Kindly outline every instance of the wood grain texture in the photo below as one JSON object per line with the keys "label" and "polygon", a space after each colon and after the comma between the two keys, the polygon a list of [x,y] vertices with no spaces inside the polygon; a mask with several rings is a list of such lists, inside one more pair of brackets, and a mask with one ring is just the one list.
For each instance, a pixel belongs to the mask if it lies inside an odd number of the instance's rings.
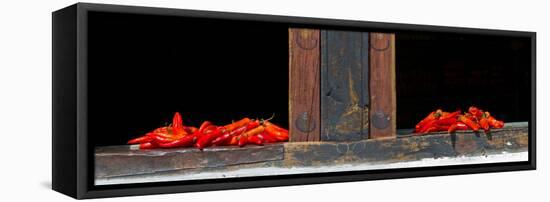
{"label": "wood grain texture", "polygon": [[320,91],[320,37],[320,31],[315,29],[306,29],[290,28],[289,31],[289,106],[289,123],[290,141],[294,142],[299,141],[319,141],[320,137],[320,99],[319,95]]}
{"label": "wood grain texture", "polygon": [[366,138],[368,134],[368,106],[369,102],[368,79],[368,37],[368,33],[360,32],[326,30],[321,31],[321,126],[321,140],[326,141],[345,141],[358,140]]}
{"label": "wood grain texture", "polygon": [[370,114],[370,118],[371,122],[370,127],[370,138],[381,138],[396,137],[396,105],[395,82],[395,34],[385,33],[370,33],[370,97],[371,101]]}
{"label": "wood grain texture", "polygon": [[286,143],[284,146],[284,166],[291,167],[312,166],[339,165],[349,163],[393,163],[420,160],[423,159],[435,159],[445,157],[451,158],[463,156],[485,156],[495,154],[523,152],[527,151],[528,147],[528,130],[526,126],[522,128],[517,128],[493,130],[491,134],[467,132],[458,132],[454,134],[443,133],[423,136],[414,136],[403,138],[372,139],[348,142],[319,142],[297,143]]}
{"label": "wood grain texture", "polygon": [[[490,133],[467,131],[461,131],[451,134],[445,132],[433,133],[423,136],[416,136],[409,134],[405,137],[378,139],[373,139],[344,142],[294,142],[279,144],[267,144],[263,146],[248,145],[242,148],[236,147],[215,147],[207,148],[202,152],[194,148],[139,150],[133,149],[129,146],[118,146],[98,147],[95,151],[95,178],[96,182],[125,179],[126,183],[147,182],[152,178],[164,176],[168,181],[172,181],[178,177],[182,180],[189,180],[189,175],[216,172],[225,174],[239,169],[258,168],[285,168],[294,169],[298,167],[321,166],[337,166],[345,164],[369,164],[374,165],[430,159],[462,157],[485,157],[495,154],[527,152],[529,143],[528,123],[524,122],[516,125],[509,124],[501,129],[492,129]],[[275,173],[262,170],[263,174],[280,174],[280,170]]]}
{"label": "wood grain texture", "polygon": [[131,175],[180,170],[203,168],[212,168],[271,161],[283,160],[284,149],[282,144],[267,144],[263,146],[249,145],[245,147],[216,147],[206,148],[202,151],[195,148],[158,149],[146,150],[133,149],[129,146],[116,146],[98,147],[95,151],[95,177],[109,177]]}

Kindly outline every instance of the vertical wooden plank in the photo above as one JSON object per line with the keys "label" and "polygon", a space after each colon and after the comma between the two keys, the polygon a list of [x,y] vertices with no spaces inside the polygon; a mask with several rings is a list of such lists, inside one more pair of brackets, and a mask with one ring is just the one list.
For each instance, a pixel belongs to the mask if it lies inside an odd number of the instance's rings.
{"label": "vertical wooden plank", "polygon": [[370,117],[371,122],[370,127],[370,138],[379,138],[396,137],[396,106],[395,83],[395,34],[389,33],[370,33],[370,94],[371,98]]}
{"label": "vertical wooden plank", "polygon": [[289,33],[289,110],[290,118],[289,116],[290,141],[319,141],[320,137],[320,96],[319,98],[320,89],[320,31],[316,29],[308,29],[290,28]]}
{"label": "vertical wooden plank", "polygon": [[369,112],[370,106],[370,97],[369,68],[370,55],[369,54],[370,50],[369,32],[363,32],[362,35],[361,49],[362,59],[362,68],[361,91],[361,96],[362,118],[362,139],[367,139],[369,136],[369,124],[370,116]]}
{"label": "vertical wooden plank", "polygon": [[[364,96],[368,97],[368,87],[364,80],[363,76],[368,75],[368,57],[364,60],[364,52],[368,52],[368,36],[361,32],[340,31],[330,30],[323,30],[321,34],[321,107],[321,140],[326,141],[350,141],[363,139],[363,125],[368,126],[368,117],[363,117],[365,109],[368,115],[368,100]],[[366,129],[364,133],[369,133]]]}

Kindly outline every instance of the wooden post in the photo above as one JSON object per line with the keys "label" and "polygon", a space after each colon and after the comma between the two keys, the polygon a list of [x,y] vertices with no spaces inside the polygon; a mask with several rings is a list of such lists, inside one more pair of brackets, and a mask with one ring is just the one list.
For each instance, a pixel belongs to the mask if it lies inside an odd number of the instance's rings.
{"label": "wooden post", "polygon": [[367,138],[369,133],[368,128],[369,123],[368,116],[369,106],[368,68],[368,59],[369,35],[365,32],[339,31],[333,30],[323,30],[321,33],[321,121],[321,140],[326,141],[353,141]]}
{"label": "wooden post", "polygon": [[309,29],[289,28],[289,109],[289,123],[290,141],[319,141],[320,137],[320,100],[319,96],[320,90],[320,38],[320,32],[316,29]]}
{"label": "wooden post", "polygon": [[395,74],[395,34],[389,33],[370,33],[370,97],[371,101],[370,118],[371,122],[370,127],[370,138],[379,138],[396,137],[396,109]]}

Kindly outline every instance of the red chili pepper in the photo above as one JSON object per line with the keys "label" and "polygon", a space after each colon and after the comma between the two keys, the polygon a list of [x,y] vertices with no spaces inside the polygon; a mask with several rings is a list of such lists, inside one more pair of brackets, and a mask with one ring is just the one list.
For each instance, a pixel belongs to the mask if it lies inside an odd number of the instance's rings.
{"label": "red chili pepper", "polygon": [[173,138],[165,137],[157,135],[150,135],[150,137],[153,137],[153,141],[157,142],[158,143],[165,143],[174,141],[180,138]]}
{"label": "red chili pepper", "polygon": [[277,140],[282,141],[287,141],[288,139],[288,132],[284,131],[278,130],[272,125],[265,127],[265,131],[267,134],[272,136],[276,138]]}
{"label": "red chili pepper", "polygon": [[180,112],[175,112],[172,121],[172,125],[157,128],[144,136],[130,140],[128,143],[141,143],[140,148],[157,148],[155,147],[168,148],[186,146],[195,146],[200,149],[213,145],[235,145],[244,146],[247,144],[252,144],[261,145],[265,143],[284,141],[288,141],[289,136],[287,130],[269,122],[272,118],[265,120],[256,120],[245,118],[222,127],[215,126],[210,121],[204,121],[199,128],[184,126]]}
{"label": "red chili pepper", "polygon": [[[241,135],[239,135],[238,142],[238,146],[242,147],[246,145],[248,142],[248,138],[255,135],[260,133],[264,131],[265,129],[265,127],[261,125],[259,126],[257,126],[257,127],[247,131]],[[248,129],[248,126],[247,127]]]}
{"label": "red chili pepper", "polygon": [[483,111],[477,108],[478,107],[471,106],[470,108],[469,106],[468,112],[478,119],[481,118],[482,114],[483,116]]}
{"label": "red chili pepper", "polygon": [[263,121],[263,123],[260,123],[263,125],[267,127],[271,127],[276,129],[277,130],[288,133],[288,130],[274,124],[266,120],[267,121]]}
{"label": "red chili pepper", "polygon": [[414,128],[415,128],[415,131],[413,132],[420,132],[422,128],[427,122],[435,119],[434,114],[435,116],[435,111],[431,112],[430,113],[430,114],[423,119],[419,122],[418,122]]}
{"label": "red chili pepper", "polygon": [[458,121],[460,121],[467,125],[470,128],[475,131],[478,131],[480,127],[478,124],[471,119],[466,117],[467,116],[459,116]]}
{"label": "red chili pepper", "polygon": [[486,113],[483,113],[483,114],[479,120],[479,124],[480,126],[485,132],[489,131],[490,127],[489,121],[488,120],[486,116]]}
{"label": "red chili pepper", "polygon": [[280,136],[276,136],[276,137],[279,141],[283,141],[284,142],[289,140],[289,133],[284,131],[281,131]]}
{"label": "red chili pepper", "polygon": [[152,131],[152,133],[166,133],[167,135],[168,131],[168,127],[162,127],[158,128]]}
{"label": "red chili pepper", "polygon": [[198,128],[189,126],[184,126],[184,130],[189,134],[192,134],[196,132],[197,130],[198,132]]}
{"label": "red chili pepper", "polygon": [[462,122],[457,122],[457,130],[468,130],[469,128],[467,125]]}
{"label": "red chili pepper", "polygon": [[424,124],[420,130],[420,133],[425,134],[425,133],[441,131],[447,131],[449,128],[449,126],[457,122],[456,116],[460,114],[460,111],[456,111],[451,113],[445,112],[441,112],[438,118],[431,120]]}
{"label": "red chili pepper", "polygon": [[[289,136],[288,135],[288,130],[270,122],[269,119],[267,120],[263,120],[262,119],[261,124],[265,126],[265,131],[262,136],[264,137],[264,141],[266,140],[270,142],[284,141],[288,141]],[[276,141],[272,141],[272,139],[276,139]]]}
{"label": "red chili pepper", "polygon": [[227,141],[231,139],[232,136],[239,135],[245,132],[247,128],[247,126],[243,126],[241,127],[236,129],[232,131],[226,130],[226,131],[223,135],[218,137],[214,140],[212,141],[212,145],[217,145],[215,146],[222,145],[229,142]]}
{"label": "red chili pepper", "polygon": [[177,128],[183,128],[183,124],[182,121],[183,123],[181,116],[179,112],[175,112],[172,122],[172,127]]}
{"label": "red chili pepper", "polygon": [[447,117],[449,118],[440,119],[434,122],[435,125],[444,126],[449,126],[457,122],[457,118],[453,117]]}
{"label": "red chili pepper", "polygon": [[188,135],[177,140],[171,141],[172,142],[161,143],[157,144],[162,148],[168,148],[183,147],[187,147],[192,146],[194,142],[195,142],[197,137],[196,134],[191,134],[193,135]]}
{"label": "red chili pepper", "polygon": [[488,120],[489,125],[495,128],[503,128],[504,126],[504,122],[502,121],[497,120],[493,117],[491,116],[489,112],[485,112],[485,116],[487,117],[487,122]]}
{"label": "red chili pepper", "polygon": [[469,119],[471,120],[478,125],[479,125],[479,119],[477,117],[470,113],[464,113],[463,117],[464,116]]}
{"label": "red chili pepper", "polygon": [[460,115],[461,111],[459,110],[456,111],[451,113],[447,113],[444,115],[440,116],[439,120],[440,119],[441,120],[442,119],[457,118],[458,115]]}
{"label": "red chili pepper", "polygon": [[194,132],[196,133],[192,133],[197,137],[197,140],[203,136],[205,135],[205,134],[198,131]]}
{"label": "red chili pepper", "polygon": [[277,138],[274,138],[276,137],[270,135],[266,132],[265,131],[261,133],[257,135],[257,136],[263,140],[263,142],[268,143],[278,142]]}
{"label": "red chili pepper", "polygon": [[212,132],[216,130],[218,127],[214,125],[210,125],[206,127],[202,132],[203,134],[207,134]]}
{"label": "red chili pepper", "polygon": [[151,142],[147,142],[145,143],[141,143],[139,147],[141,149],[153,149],[157,147],[157,145]]}
{"label": "red chili pepper", "polygon": [[422,134],[424,134],[432,132],[436,132],[438,131],[438,127],[437,125],[433,125],[431,126],[425,130]]}
{"label": "red chili pepper", "polygon": [[422,120],[415,126],[415,132],[421,132],[424,127],[427,123],[432,122],[432,121],[437,119],[441,116],[442,112],[443,111],[439,109],[433,112],[432,112]]}
{"label": "red chili pepper", "polygon": [[212,141],[212,145],[217,146],[223,145],[226,141],[232,137],[231,133],[225,132],[227,133],[225,133],[221,136],[218,137]]}
{"label": "red chili pepper", "polygon": [[259,126],[260,125],[260,121],[258,120],[253,120],[249,122],[248,123],[246,126],[246,130],[248,130],[246,131],[251,130]]}
{"label": "red chili pepper", "polygon": [[232,131],[243,126],[247,125],[250,121],[250,119],[248,118],[244,118],[236,122],[229,124],[225,126],[224,126],[227,130]]}
{"label": "red chili pepper", "polygon": [[173,118],[172,123],[172,130],[174,135],[187,135],[187,133],[184,129],[182,119],[180,114],[178,113],[180,112],[176,112]]}
{"label": "red chili pepper", "polygon": [[246,145],[248,142],[248,137],[243,134],[241,136],[240,134],[237,138],[238,142],[238,146],[241,147],[247,146]]}
{"label": "red chili pepper", "polygon": [[422,133],[427,133],[426,131],[431,128],[434,127],[435,123],[439,120],[436,119],[432,119],[434,120],[431,120],[423,125],[419,132]]}
{"label": "red chili pepper", "polygon": [[439,125],[434,123],[432,124],[423,126],[426,128],[419,133],[415,133],[415,135],[421,135],[433,132],[446,131],[447,131],[455,124],[445,125]]}
{"label": "red chili pepper", "polygon": [[447,131],[450,127],[450,125],[436,125],[437,129],[437,131]]}
{"label": "red chili pepper", "polygon": [[232,136],[231,138],[227,143],[227,145],[238,145],[240,135],[234,135],[236,136]]}
{"label": "red chili pepper", "polygon": [[230,133],[233,137],[233,135],[238,135],[242,134],[247,131],[248,127],[247,126],[244,126],[240,127],[232,131],[230,131]]}
{"label": "red chili pepper", "polygon": [[213,132],[206,134],[198,139],[195,145],[198,149],[202,150],[202,149],[211,145],[213,140],[214,140],[223,134],[226,130],[224,127],[217,127]]}
{"label": "red chili pepper", "polygon": [[199,132],[200,132],[202,133],[206,128],[207,127],[212,124],[210,123],[212,122],[206,121],[204,121],[199,128]]}
{"label": "red chili pepper", "polygon": [[168,133],[158,133],[150,132],[152,133],[148,133],[145,135],[153,137],[156,136],[160,136],[165,138],[178,139],[184,136],[185,135],[175,135]]}
{"label": "red chili pepper", "polygon": [[[266,127],[259,125],[261,126],[258,126],[252,129],[246,131],[243,135],[249,137],[260,133],[264,131]],[[247,128],[248,130],[248,125]]]}
{"label": "red chili pepper", "polygon": [[143,136],[129,140],[128,143],[129,144],[137,144],[146,143],[152,141],[153,139],[152,137],[145,135]]}
{"label": "red chili pepper", "polygon": [[247,143],[258,145],[261,145],[259,146],[263,145],[263,143],[262,139],[257,136],[259,135],[252,135],[254,136],[250,136],[247,140],[248,141]]}
{"label": "red chili pepper", "polygon": [[467,130],[470,128],[467,125],[462,122],[456,122],[456,123],[450,126],[448,130],[449,133],[456,132],[454,131],[461,130]]}
{"label": "red chili pepper", "polygon": [[447,131],[449,132],[447,133],[452,133],[456,131],[457,129],[457,123],[455,123],[450,126],[449,127]]}

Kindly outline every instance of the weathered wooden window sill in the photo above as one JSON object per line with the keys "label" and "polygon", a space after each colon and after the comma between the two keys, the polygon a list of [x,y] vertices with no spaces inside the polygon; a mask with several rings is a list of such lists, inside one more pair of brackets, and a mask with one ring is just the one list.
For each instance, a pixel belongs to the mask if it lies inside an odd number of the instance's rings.
{"label": "weathered wooden window sill", "polygon": [[110,146],[97,148],[95,152],[95,177],[109,177],[152,173],[165,171],[185,169],[209,168],[242,164],[256,163],[270,161],[283,160],[283,144],[267,144],[263,146],[257,146],[253,145],[244,147],[216,147],[206,148],[202,151],[195,148],[158,149],[146,150],[139,150],[139,148],[130,146]]}
{"label": "weathered wooden window sill", "polygon": [[449,157],[480,156],[486,156],[496,154],[526,152],[528,145],[528,123],[519,124],[510,124],[502,129],[494,129],[490,133],[466,131],[458,132],[454,134],[440,133],[435,133],[423,136],[403,135],[398,135],[398,138],[364,140],[345,142],[292,142],[281,144],[268,144],[263,146],[229,147],[218,147],[208,148],[202,151],[194,148],[140,150],[127,146],[119,146],[97,147],[95,153],[95,174],[96,180],[108,180],[120,178],[139,179],[150,176],[175,175],[182,176],[189,173],[215,172],[222,173],[245,168],[298,168],[322,166],[336,166],[344,164],[383,164]]}

